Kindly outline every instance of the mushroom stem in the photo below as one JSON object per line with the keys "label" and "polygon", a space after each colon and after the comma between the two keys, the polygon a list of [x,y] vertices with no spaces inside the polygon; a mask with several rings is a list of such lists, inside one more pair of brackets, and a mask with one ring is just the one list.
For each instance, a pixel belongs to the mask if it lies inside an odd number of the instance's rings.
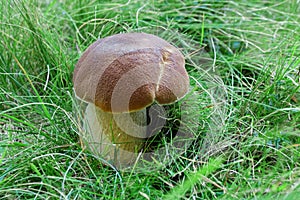
{"label": "mushroom stem", "polygon": [[134,163],[137,157],[137,153],[143,148],[146,136],[146,123],[147,125],[146,109],[130,113],[126,113],[114,114],[105,112],[98,108],[93,104],[89,103],[87,107],[84,121],[88,127],[86,130],[88,130],[85,136],[84,135],[84,140],[92,152],[106,159],[119,168],[121,166],[125,166]]}

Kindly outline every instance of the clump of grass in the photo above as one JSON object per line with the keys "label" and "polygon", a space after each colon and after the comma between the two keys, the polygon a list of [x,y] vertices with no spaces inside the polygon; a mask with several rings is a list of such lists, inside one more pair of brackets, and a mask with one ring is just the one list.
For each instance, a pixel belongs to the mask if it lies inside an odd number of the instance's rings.
{"label": "clump of grass", "polygon": [[[266,2],[250,1],[163,1],[143,2],[138,0],[113,2],[101,0],[101,5],[94,1],[74,1],[63,4],[57,1],[46,2],[14,0],[0,2],[0,50],[0,149],[0,197],[23,199],[27,198],[114,199],[156,199],[165,195],[174,196],[184,190],[184,198],[228,199],[255,198],[259,199],[270,198],[293,199],[299,191],[300,174],[299,165],[300,156],[299,145],[300,113],[299,74],[300,8],[296,1],[289,0],[282,2],[270,1]],[[188,70],[191,77],[191,82],[198,100],[205,96],[203,91],[210,89],[206,94],[214,94],[214,99],[210,98],[201,106],[195,106],[194,112],[200,116],[196,121],[200,125],[196,132],[201,136],[193,144],[187,153],[174,160],[167,166],[156,171],[119,171],[111,166],[103,165],[104,161],[83,150],[79,142],[77,123],[72,111],[72,72],[75,64],[82,51],[95,40],[115,33],[143,31],[159,35],[179,46],[186,57]],[[208,173],[203,176],[206,168],[214,164],[208,161],[217,159],[221,155],[223,159]],[[206,65],[198,65],[205,62],[195,55],[203,51],[211,73],[205,73]],[[198,180],[189,177],[195,172],[199,172],[202,178]],[[205,85],[206,80],[214,80],[215,85]],[[218,96],[218,87],[227,92]],[[215,135],[206,133],[215,129]],[[215,104],[209,104],[215,100]],[[212,118],[212,112],[216,118]]]}

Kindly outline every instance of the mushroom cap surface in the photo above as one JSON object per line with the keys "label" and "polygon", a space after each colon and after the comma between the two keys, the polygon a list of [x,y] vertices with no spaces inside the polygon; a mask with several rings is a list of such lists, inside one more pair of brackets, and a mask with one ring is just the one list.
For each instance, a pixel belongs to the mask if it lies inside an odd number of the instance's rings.
{"label": "mushroom cap surface", "polygon": [[188,92],[189,86],[189,78],[185,68],[185,61],[183,56],[178,49],[166,41],[152,34],[140,33],[125,33],[110,36],[96,41],[87,48],[76,64],[73,76],[74,89],[77,96],[85,101],[93,103],[103,111],[115,113],[130,112],[140,110],[150,105],[155,101],[159,104],[169,104],[174,102],[181,98]]}

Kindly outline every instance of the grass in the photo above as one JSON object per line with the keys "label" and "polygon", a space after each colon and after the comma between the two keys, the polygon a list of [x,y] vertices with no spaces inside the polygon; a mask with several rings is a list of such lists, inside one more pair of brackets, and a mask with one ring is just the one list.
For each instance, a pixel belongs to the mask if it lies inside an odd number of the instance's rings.
{"label": "grass", "polygon": [[[0,197],[6,199],[25,199],[29,198],[46,199],[157,199],[165,198],[202,199],[296,199],[300,189],[300,95],[299,91],[300,75],[300,25],[300,9],[299,2],[295,0],[281,1],[216,1],[138,1],[70,1],[64,4],[60,1],[11,0],[0,2],[0,177]],[[82,148],[79,142],[78,124],[73,113],[72,72],[77,61],[83,51],[96,39],[122,32],[142,31],[159,35],[179,47],[186,57],[187,67],[196,98],[192,112],[198,115],[196,122],[198,138],[186,153],[173,160],[164,167],[158,167],[156,171],[119,171],[112,167],[103,164],[102,160]],[[203,65],[203,57],[208,59],[207,65]],[[205,74],[203,69],[209,69],[209,73]]]}

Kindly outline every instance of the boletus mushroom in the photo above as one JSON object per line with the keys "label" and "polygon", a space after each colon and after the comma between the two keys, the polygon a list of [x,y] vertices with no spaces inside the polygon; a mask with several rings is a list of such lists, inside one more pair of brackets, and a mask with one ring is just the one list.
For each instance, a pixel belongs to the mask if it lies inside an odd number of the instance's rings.
{"label": "boletus mushroom", "polygon": [[142,151],[145,140],[149,137],[149,130],[147,130],[147,117],[146,108],[155,103],[159,105],[171,104],[182,98],[189,91],[189,78],[185,68],[185,61],[183,56],[178,49],[166,41],[152,34],[140,33],[127,33],[123,34],[118,34],[98,40],[89,46],[79,59],[74,71],[73,76],[74,91],[77,97],[83,101],[88,103],[85,114],[85,118],[86,122],[90,128],[90,132],[83,137],[85,144],[93,153],[101,156],[119,168],[124,166],[128,166],[134,163],[137,157],[138,153]]}

